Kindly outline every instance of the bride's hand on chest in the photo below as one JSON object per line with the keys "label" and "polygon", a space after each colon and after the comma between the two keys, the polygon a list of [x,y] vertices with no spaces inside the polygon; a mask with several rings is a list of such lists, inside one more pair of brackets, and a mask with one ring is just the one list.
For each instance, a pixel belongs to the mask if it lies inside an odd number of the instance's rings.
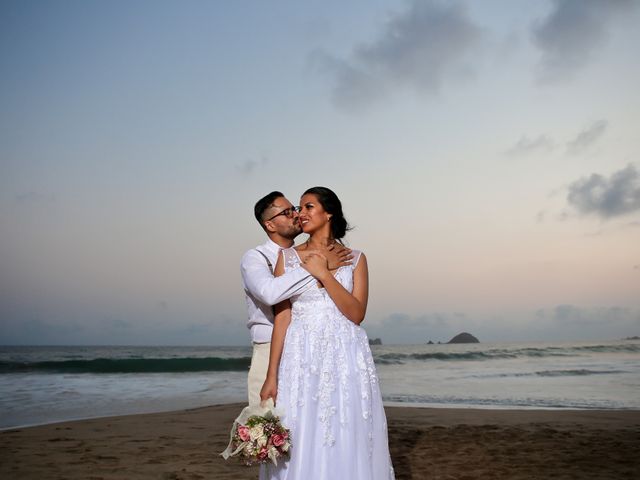
{"label": "bride's hand on chest", "polygon": [[320,281],[328,275],[332,274],[328,267],[328,263],[327,259],[325,255],[321,253],[311,252],[307,252],[305,256],[301,258],[303,266],[310,274]]}

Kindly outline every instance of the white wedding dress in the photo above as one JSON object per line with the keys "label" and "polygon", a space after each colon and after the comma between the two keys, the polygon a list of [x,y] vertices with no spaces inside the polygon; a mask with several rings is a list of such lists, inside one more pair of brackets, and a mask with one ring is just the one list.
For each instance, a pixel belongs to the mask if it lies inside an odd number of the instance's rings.
{"label": "white wedding dress", "polygon": [[[277,408],[283,412],[282,423],[291,430],[292,451],[290,459],[275,466],[271,464],[261,467],[260,478],[275,480],[384,480],[395,479],[388,448],[387,425],[377,375],[366,332],[348,319],[340,312],[325,290],[313,282],[307,290],[291,299],[292,317],[286,335],[278,376]],[[353,265],[340,267],[335,274],[338,281],[350,292],[353,287],[353,271],[362,253],[355,250]],[[300,260],[294,248],[284,250],[285,271],[299,266]]]}

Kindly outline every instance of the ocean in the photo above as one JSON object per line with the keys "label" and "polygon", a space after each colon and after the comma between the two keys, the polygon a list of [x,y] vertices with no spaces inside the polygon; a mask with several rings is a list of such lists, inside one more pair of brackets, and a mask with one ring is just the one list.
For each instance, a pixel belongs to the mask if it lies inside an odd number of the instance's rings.
{"label": "ocean", "polygon": [[[127,414],[146,413],[246,401],[246,379],[251,353],[251,347],[218,347],[32,346],[0,346],[0,429],[77,419]],[[640,409],[640,341],[623,340],[619,341],[567,343],[501,343],[425,345],[390,345],[372,346],[385,404],[397,406],[551,409]]]}

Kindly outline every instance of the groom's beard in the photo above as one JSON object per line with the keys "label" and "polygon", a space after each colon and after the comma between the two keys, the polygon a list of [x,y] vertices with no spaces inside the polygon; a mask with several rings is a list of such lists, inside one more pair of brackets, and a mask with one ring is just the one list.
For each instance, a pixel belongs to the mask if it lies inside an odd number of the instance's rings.
{"label": "groom's beard", "polygon": [[292,224],[291,228],[289,228],[285,234],[281,235],[291,240],[294,240],[298,235],[302,233],[302,229],[300,224],[298,220]]}

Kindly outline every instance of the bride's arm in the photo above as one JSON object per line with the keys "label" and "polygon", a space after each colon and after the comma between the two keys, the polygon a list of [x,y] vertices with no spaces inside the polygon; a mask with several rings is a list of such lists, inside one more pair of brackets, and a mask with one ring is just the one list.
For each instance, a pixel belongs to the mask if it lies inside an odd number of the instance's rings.
{"label": "bride's arm", "polygon": [[[266,378],[260,393],[261,401],[264,401],[271,397],[275,404],[277,396],[277,378],[279,365],[283,349],[286,331],[291,320],[291,305],[289,299],[279,303],[274,307],[275,311],[274,324],[271,341],[270,349],[269,364]],[[281,276],[284,272],[284,265],[283,254],[280,253],[274,272],[275,276]]]}
{"label": "bride's arm", "polygon": [[359,326],[365,317],[368,299],[368,267],[366,258],[364,254],[360,252],[360,257],[354,270],[353,279],[353,290],[351,293],[344,288],[327,267],[327,260],[321,255],[310,254],[308,258],[305,262],[305,267],[317,280],[321,282],[333,301],[344,316]]}

